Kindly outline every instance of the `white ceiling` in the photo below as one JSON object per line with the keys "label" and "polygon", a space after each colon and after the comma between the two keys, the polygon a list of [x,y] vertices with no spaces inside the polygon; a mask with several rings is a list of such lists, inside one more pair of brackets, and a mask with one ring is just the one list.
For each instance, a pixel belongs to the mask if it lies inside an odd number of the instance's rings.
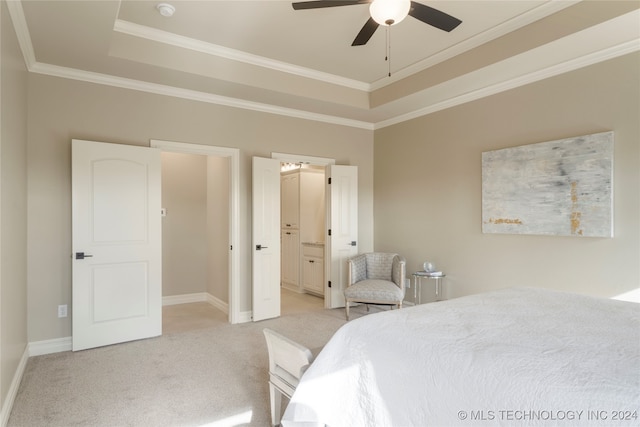
{"label": "white ceiling", "polygon": [[202,1],[168,0],[177,10],[172,18],[162,17],[155,8],[160,1],[133,0],[113,1],[88,1],[25,0],[7,2],[30,71],[41,73],[286,115],[371,129],[391,124],[640,49],[639,2],[544,0],[480,1],[419,1],[464,21],[449,34],[410,17],[390,29],[391,78],[386,55],[386,28],[380,27],[365,46],[351,47],[351,42],[369,17],[367,4],[294,11],[289,1]]}
{"label": "white ceiling", "polygon": [[[370,84],[387,77],[387,67],[385,60],[385,28],[379,28],[367,45],[352,47],[351,42],[369,17],[368,4],[309,10],[293,10],[290,1],[250,1],[176,2],[177,11],[172,18],[162,18],[154,9],[154,3],[135,1],[123,1],[118,14],[119,20],[165,31],[253,55]],[[437,29],[410,17],[391,29],[393,73],[420,62],[437,53],[512,20],[524,22],[522,15],[544,5],[544,1],[489,2],[477,1],[453,2],[431,1],[430,5],[463,20],[463,24],[450,33]]]}

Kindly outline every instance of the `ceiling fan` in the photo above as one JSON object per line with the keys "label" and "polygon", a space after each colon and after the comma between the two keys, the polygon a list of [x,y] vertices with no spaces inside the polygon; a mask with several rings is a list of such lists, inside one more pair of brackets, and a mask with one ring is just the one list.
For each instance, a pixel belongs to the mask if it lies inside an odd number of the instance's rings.
{"label": "ceiling fan", "polygon": [[411,0],[315,0],[311,1],[297,2],[292,3],[293,9],[298,10],[324,8],[371,3],[370,10],[371,16],[354,39],[352,46],[358,46],[366,44],[380,25],[388,26],[395,25],[409,15],[425,23],[447,32],[449,32],[456,28],[462,21],[441,11]]}

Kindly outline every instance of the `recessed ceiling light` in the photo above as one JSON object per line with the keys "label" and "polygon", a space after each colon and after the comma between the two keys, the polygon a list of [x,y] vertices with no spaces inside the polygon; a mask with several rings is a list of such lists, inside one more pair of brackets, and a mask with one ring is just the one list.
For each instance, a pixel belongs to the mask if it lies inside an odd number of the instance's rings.
{"label": "recessed ceiling light", "polygon": [[166,3],[161,3],[156,6],[156,7],[160,14],[164,17],[170,17],[173,15],[175,11],[175,7],[170,4]]}

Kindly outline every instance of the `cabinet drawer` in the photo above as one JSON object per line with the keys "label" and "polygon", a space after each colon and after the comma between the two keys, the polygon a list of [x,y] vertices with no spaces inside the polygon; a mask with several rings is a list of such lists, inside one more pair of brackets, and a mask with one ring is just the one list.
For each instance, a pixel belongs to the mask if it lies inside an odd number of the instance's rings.
{"label": "cabinet drawer", "polygon": [[323,258],[324,252],[324,248],[323,246],[311,245],[304,244],[302,245],[303,251],[303,256],[307,256],[314,257]]}

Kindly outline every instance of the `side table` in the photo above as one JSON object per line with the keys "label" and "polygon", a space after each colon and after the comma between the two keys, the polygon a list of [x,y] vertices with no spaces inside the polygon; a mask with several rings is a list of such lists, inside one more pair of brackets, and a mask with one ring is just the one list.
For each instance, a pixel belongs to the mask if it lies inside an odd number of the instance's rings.
{"label": "side table", "polygon": [[415,304],[422,304],[421,295],[422,279],[424,278],[429,279],[435,281],[436,301],[442,301],[442,279],[447,276],[441,273],[435,274],[429,272],[423,271],[413,272],[414,282],[414,300]]}

